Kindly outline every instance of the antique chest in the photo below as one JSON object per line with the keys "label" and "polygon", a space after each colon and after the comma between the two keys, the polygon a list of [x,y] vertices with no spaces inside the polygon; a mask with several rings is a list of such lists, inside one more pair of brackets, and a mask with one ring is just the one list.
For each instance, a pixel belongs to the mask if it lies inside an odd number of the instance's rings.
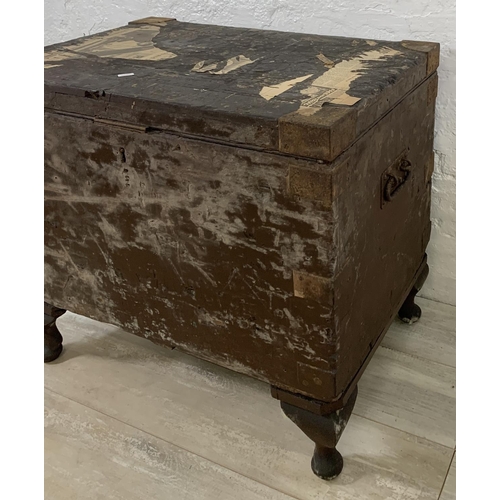
{"label": "antique chest", "polygon": [[116,325],[159,344],[172,347],[267,382],[285,412],[316,444],[312,465],[315,474],[328,480],[341,473],[342,459],[335,447],[354,405],[358,380],[396,314],[409,323],[419,318],[420,310],[413,300],[428,274],[425,253],[430,234],[430,199],[439,44],[413,41],[393,42],[212,26],[180,22],[167,18],[145,18],[124,27],[45,48],[45,361],[55,360],[63,348],[55,319],[67,310]]}

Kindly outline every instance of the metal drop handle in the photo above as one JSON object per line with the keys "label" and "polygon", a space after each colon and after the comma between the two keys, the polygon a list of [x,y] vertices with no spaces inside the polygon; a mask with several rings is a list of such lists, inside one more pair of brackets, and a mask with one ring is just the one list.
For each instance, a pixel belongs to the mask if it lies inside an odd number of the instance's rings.
{"label": "metal drop handle", "polygon": [[405,158],[403,158],[400,163],[397,170],[402,175],[395,175],[392,173],[386,173],[386,183],[384,187],[384,199],[387,201],[391,201],[394,197],[400,190],[409,178],[411,174],[411,169],[412,165],[410,161]]}

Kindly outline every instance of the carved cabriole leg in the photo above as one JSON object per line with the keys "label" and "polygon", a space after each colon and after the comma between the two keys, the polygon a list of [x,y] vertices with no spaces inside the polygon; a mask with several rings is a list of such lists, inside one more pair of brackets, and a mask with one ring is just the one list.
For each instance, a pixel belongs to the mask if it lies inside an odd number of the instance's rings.
{"label": "carved cabriole leg", "polygon": [[429,268],[427,263],[423,268],[414,285],[407,297],[405,301],[399,310],[398,313],[399,318],[404,322],[410,324],[417,322],[421,316],[422,312],[420,307],[414,303],[415,296],[421,289],[429,273]]}
{"label": "carved cabriole leg", "polygon": [[66,310],[56,307],[44,302],[44,362],[50,362],[58,358],[62,351],[62,343],[63,339],[56,325],[56,319],[66,312]]}
{"label": "carved cabriole leg", "polygon": [[357,395],[357,386],[344,407],[327,415],[320,415],[281,401],[281,407],[286,416],[294,422],[315,444],[314,454],[311,463],[312,470],[316,475],[322,479],[329,480],[333,479],[339,475],[343,467],[343,458],[336,448],[336,446],[349,419],[353,409]]}

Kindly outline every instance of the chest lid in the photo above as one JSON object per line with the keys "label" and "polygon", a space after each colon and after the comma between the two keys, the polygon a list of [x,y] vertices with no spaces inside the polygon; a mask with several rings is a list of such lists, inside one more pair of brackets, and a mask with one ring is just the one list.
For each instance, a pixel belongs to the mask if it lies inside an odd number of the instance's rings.
{"label": "chest lid", "polygon": [[162,130],[209,140],[328,161],[334,159],[414,88],[436,71],[439,60],[439,45],[435,43],[407,41],[392,42],[207,25],[179,22],[173,19],[152,17],[131,22],[128,26],[54,45],[45,48],[45,109],[144,131]]}

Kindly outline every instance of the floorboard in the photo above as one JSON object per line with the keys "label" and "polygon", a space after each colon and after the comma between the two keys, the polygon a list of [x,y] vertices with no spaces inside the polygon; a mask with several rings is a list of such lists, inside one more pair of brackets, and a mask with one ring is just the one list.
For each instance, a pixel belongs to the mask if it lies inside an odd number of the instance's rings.
{"label": "floorboard", "polygon": [[[345,463],[344,472],[334,482],[323,482],[311,473],[309,464],[313,445],[280,411],[278,402],[272,399],[266,384],[178,352],[165,349],[122,331],[118,328],[67,313],[57,321],[65,340],[65,349],[59,360],[45,366],[45,384],[51,396],[46,401],[47,410],[51,411],[55,397],[64,397],[72,405],[81,404],[110,427],[112,421],[164,443],[164,460],[176,460],[169,455],[181,455],[221,471],[213,490],[220,488],[222,499],[227,492],[244,489],[231,479],[234,474],[249,481],[244,494],[253,495],[255,483],[267,494],[286,495],[300,500],[353,499],[438,499],[453,455],[452,432],[445,429],[453,427],[451,406],[454,400],[449,367],[424,358],[425,353],[399,352],[387,347],[378,350],[370,365],[371,375],[363,382],[355,411],[339,444]],[[49,474],[57,468],[60,474],[78,475],[71,460],[56,461],[56,456],[80,449],[85,434],[72,434],[70,425],[68,432],[49,439],[46,452]],[[73,496],[58,495],[53,477],[46,484],[48,499],[86,498],[85,481],[95,475],[104,488],[120,491],[121,483],[113,461],[109,474],[99,468],[82,470],[82,491],[72,484],[70,492]],[[207,483],[199,482],[184,498],[212,498],[200,496],[212,490]],[[159,481],[144,499],[169,498]],[[394,396],[383,412],[383,399],[392,389],[406,396],[399,401]],[[376,384],[378,397],[368,396],[370,385]],[[148,488],[147,472],[136,480]],[[72,412],[59,406],[59,412]],[[429,374],[429,365],[436,370]]]}

